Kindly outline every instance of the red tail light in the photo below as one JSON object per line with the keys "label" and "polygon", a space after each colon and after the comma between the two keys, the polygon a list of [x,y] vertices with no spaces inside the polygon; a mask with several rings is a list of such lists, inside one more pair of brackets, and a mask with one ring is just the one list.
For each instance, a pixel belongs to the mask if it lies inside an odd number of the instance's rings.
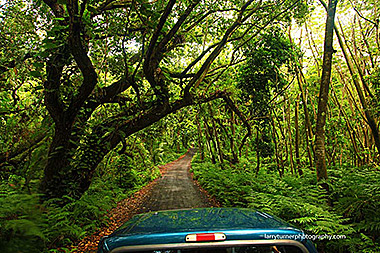
{"label": "red tail light", "polygon": [[190,234],[186,236],[186,242],[193,242],[210,241],[222,241],[226,239],[226,238],[225,234],[221,233],[200,233],[198,234]]}

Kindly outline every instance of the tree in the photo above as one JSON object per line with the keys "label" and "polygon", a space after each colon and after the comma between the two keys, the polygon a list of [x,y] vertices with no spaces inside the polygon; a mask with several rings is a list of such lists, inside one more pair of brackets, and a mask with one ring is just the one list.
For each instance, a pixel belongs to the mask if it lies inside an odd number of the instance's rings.
{"label": "tree", "polygon": [[316,125],[315,140],[315,157],[317,177],[318,181],[328,178],[327,172],[325,148],[325,133],[324,128],[326,121],[329,87],[331,76],[331,71],[333,52],[333,41],[334,21],[337,4],[339,0],[330,0],[328,5],[327,14],[325,34],[324,51],[323,57],[322,74],[321,78],[318,105],[318,109]]}
{"label": "tree", "polygon": [[[246,47],[244,52],[247,57],[247,61],[240,67],[240,77],[237,86],[243,91],[241,96],[246,105],[250,109],[251,115],[248,117],[255,119],[256,128],[257,134],[256,133],[257,171],[259,170],[259,157],[270,157],[274,152],[274,148],[272,144],[271,135],[269,131],[271,103],[279,96],[281,96],[290,86],[291,75],[294,75],[294,67],[300,56],[299,52],[295,45],[285,36],[285,32],[276,26],[272,26],[270,30],[262,33],[249,43]],[[290,128],[290,114],[287,114],[288,127]],[[293,165],[292,152],[289,152],[291,164]],[[290,133],[289,140],[292,138]]]}
{"label": "tree", "polygon": [[43,106],[41,86],[34,82],[33,71],[34,65],[39,65],[39,62],[31,62],[35,53],[34,49],[39,46],[40,42],[39,36],[37,28],[43,24],[43,21],[36,16],[34,10],[29,8],[29,4],[19,0],[5,1],[0,6],[0,97],[0,178],[7,179],[10,174],[25,177],[25,187],[28,188],[28,183],[30,176],[38,177],[38,171],[46,157],[40,153],[49,145],[48,137],[51,135],[51,126],[52,122]]}
{"label": "tree", "polygon": [[[229,102],[228,93],[223,87],[208,89],[206,84],[209,77],[221,73],[230,66],[236,64],[237,57],[229,57],[229,64],[216,59],[223,52],[228,55],[228,44],[233,43],[235,47],[239,48],[274,21],[296,15],[304,10],[305,5],[303,1],[282,1],[282,5],[252,1],[229,1],[215,5],[215,1],[155,1],[151,2],[139,1],[71,1],[43,0],[53,15],[47,14],[47,27],[42,51],[39,55],[46,63],[45,69],[39,69],[43,81],[45,105],[54,122],[54,134],[49,150],[49,156],[40,187],[46,198],[60,198],[66,194],[77,199],[88,189],[95,169],[107,153],[118,145],[120,141],[184,107],[222,98]],[[45,5],[37,6],[41,12],[45,12]],[[103,117],[94,119],[94,114],[103,115]],[[290,14],[291,9],[295,12]]]}

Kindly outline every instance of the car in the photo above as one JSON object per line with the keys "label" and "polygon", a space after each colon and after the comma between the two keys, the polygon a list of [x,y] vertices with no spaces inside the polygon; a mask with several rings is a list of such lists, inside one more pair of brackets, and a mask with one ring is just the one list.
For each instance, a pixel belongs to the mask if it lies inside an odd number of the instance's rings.
{"label": "car", "polygon": [[135,216],[110,235],[102,238],[98,246],[98,253],[142,252],[161,253],[199,252],[254,253],[277,253],[282,252],[291,253],[318,253],[311,241],[305,239],[305,233],[278,218],[256,210],[243,208],[196,208],[194,209],[160,211],[141,214]]}

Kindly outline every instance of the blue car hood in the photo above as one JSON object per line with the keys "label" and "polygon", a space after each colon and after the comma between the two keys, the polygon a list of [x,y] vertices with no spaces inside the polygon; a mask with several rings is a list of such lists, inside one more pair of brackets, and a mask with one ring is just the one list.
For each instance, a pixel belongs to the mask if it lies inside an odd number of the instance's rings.
{"label": "blue car hood", "polygon": [[289,230],[297,230],[297,232],[302,233],[300,230],[294,229],[291,225],[280,219],[261,212],[250,209],[236,208],[203,208],[199,209],[194,209],[152,212],[135,216],[116,231],[110,236],[126,236],[142,234],[174,233],[185,232],[206,231],[245,230],[255,229],[266,230]]}
{"label": "blue car hood", "polygon": [[[104,238],[102,242],[108,250],[123,246],[158,244],[184,243],[186,235],[193,233],[208,233],[221,232],[225,234],[228,240],[259,240],[268,239],[264,236],[273,235],[303,235],[304,233],[282,220],[264,213],[250,209],[234,208],[202,208],[198,209],[177,210],[153,212],[137,215],[127,222],[112,234]],[[295,240],[301,241],[300,238]]]}

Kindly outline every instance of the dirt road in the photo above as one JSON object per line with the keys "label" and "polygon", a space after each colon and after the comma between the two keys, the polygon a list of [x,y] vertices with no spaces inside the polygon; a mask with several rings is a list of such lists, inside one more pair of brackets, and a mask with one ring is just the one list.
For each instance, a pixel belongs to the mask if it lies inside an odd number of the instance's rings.
{"label": "dirt road", "polygon": [[140,212],[188,208],[205,207],[211,207],[212,204],[207,196],[199,188],[193,181],[189,172],[189,167],[195,150],[190,149],[184,157],[172,163],[168,164],[164,174],[156,183],[152,188],[146,200],[142,205]]}
{"label": "dirt road", "polygon": [[133,215],[150,211],[191,208],[218,206],[215,200],[209,199],[206,193],[193,181],[189,172],[189,167],[195,150],[190,149],[185,155],[174,161],[165,165],[162,170],[163,176],[150,183],[131,197],[119,202],[117,206],[111,210],[108,214],[110,220],[107,226],[100,229],[93,234],[88,236],[75,245],[71,245],[72,252],[96,252],[98,242],[102,237],[110,234],[133,216]]}

